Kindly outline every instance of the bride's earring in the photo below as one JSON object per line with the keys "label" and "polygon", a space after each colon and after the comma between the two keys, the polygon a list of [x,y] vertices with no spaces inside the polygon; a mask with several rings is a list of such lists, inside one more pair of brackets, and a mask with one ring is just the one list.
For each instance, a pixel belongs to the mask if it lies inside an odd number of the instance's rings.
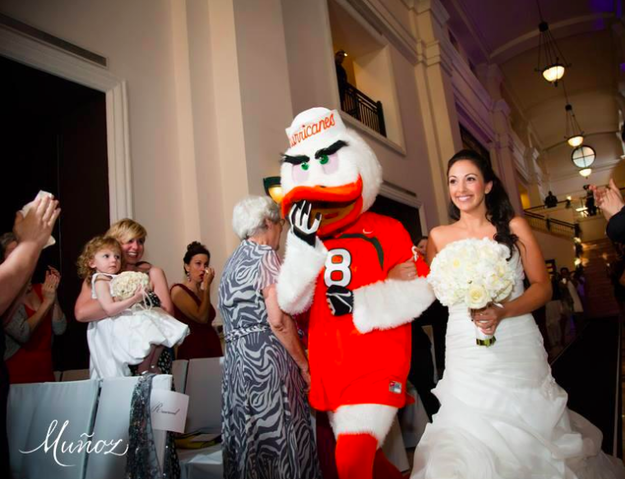
{"label": "bride's earring", "polygon": [[187,280],[190,280],[190,275],[189,271],[185,271],[185,273]]}

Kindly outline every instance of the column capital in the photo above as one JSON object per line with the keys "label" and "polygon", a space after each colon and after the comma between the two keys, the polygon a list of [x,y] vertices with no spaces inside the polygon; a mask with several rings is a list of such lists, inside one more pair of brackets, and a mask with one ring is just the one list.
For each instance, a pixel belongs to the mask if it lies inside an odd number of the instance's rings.
{"label": "column capital", "polygon": [[416,0],[412,3],[414,3],[415,9],[418,14],[421,14],[430,11],[436,21],[441,25],[445,25],[448,21],[450,17],[448,13],[440,1],[441,0]]}

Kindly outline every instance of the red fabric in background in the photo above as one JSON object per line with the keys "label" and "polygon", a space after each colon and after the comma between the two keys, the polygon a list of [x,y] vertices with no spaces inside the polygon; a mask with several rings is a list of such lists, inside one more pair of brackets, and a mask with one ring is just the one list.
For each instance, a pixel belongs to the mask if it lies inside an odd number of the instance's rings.
{"label": "red fabric in background", "polygon": [[[48,312],[31,335],[29,340],[26,344],[22,345],[18,351],[6,361],[6,365],[9,372],[10,383],[13,384],[43,382],[55,382],[52,361],[52,317],[53,307]],[[40,301],[43,301],[42,284],[33,285],[33,290],[38,296]],[[37,312],[25,306],[28,319]]]}

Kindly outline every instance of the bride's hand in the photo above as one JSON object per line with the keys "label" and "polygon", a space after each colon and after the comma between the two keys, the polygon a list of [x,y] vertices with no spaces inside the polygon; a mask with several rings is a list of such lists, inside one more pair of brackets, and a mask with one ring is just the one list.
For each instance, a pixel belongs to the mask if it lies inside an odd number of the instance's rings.
{"label": "bride's hand", "polygon": [[495,306],[491,304],[485,308],[478,310],[472,310],[471,313],[472,320],[476,325],[479,328],[487,335],[494,335],[498,325],[504,317],[504,308]]}

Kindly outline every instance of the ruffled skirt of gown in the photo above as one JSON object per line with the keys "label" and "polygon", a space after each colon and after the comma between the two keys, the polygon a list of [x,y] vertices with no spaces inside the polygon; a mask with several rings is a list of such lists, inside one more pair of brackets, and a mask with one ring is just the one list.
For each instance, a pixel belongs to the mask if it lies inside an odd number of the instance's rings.
{"label": "ruffled skirt of gown", "polygon": [[482,479],[561,478],[600,479],[625,478],[625,471],[621,461],[601,452],[602,433],[584,418],[566,408],[567,394],[553,380],[540,332],[530,314],[501,321],[496,333],[497,342],[491,347],[476,346],[475,341],[475,328],[465,307],[451,307],[446,340],[446,369],[444,377],[433,392],[439,398],[441,408],[427,428],[415,452],[412,479]]}

